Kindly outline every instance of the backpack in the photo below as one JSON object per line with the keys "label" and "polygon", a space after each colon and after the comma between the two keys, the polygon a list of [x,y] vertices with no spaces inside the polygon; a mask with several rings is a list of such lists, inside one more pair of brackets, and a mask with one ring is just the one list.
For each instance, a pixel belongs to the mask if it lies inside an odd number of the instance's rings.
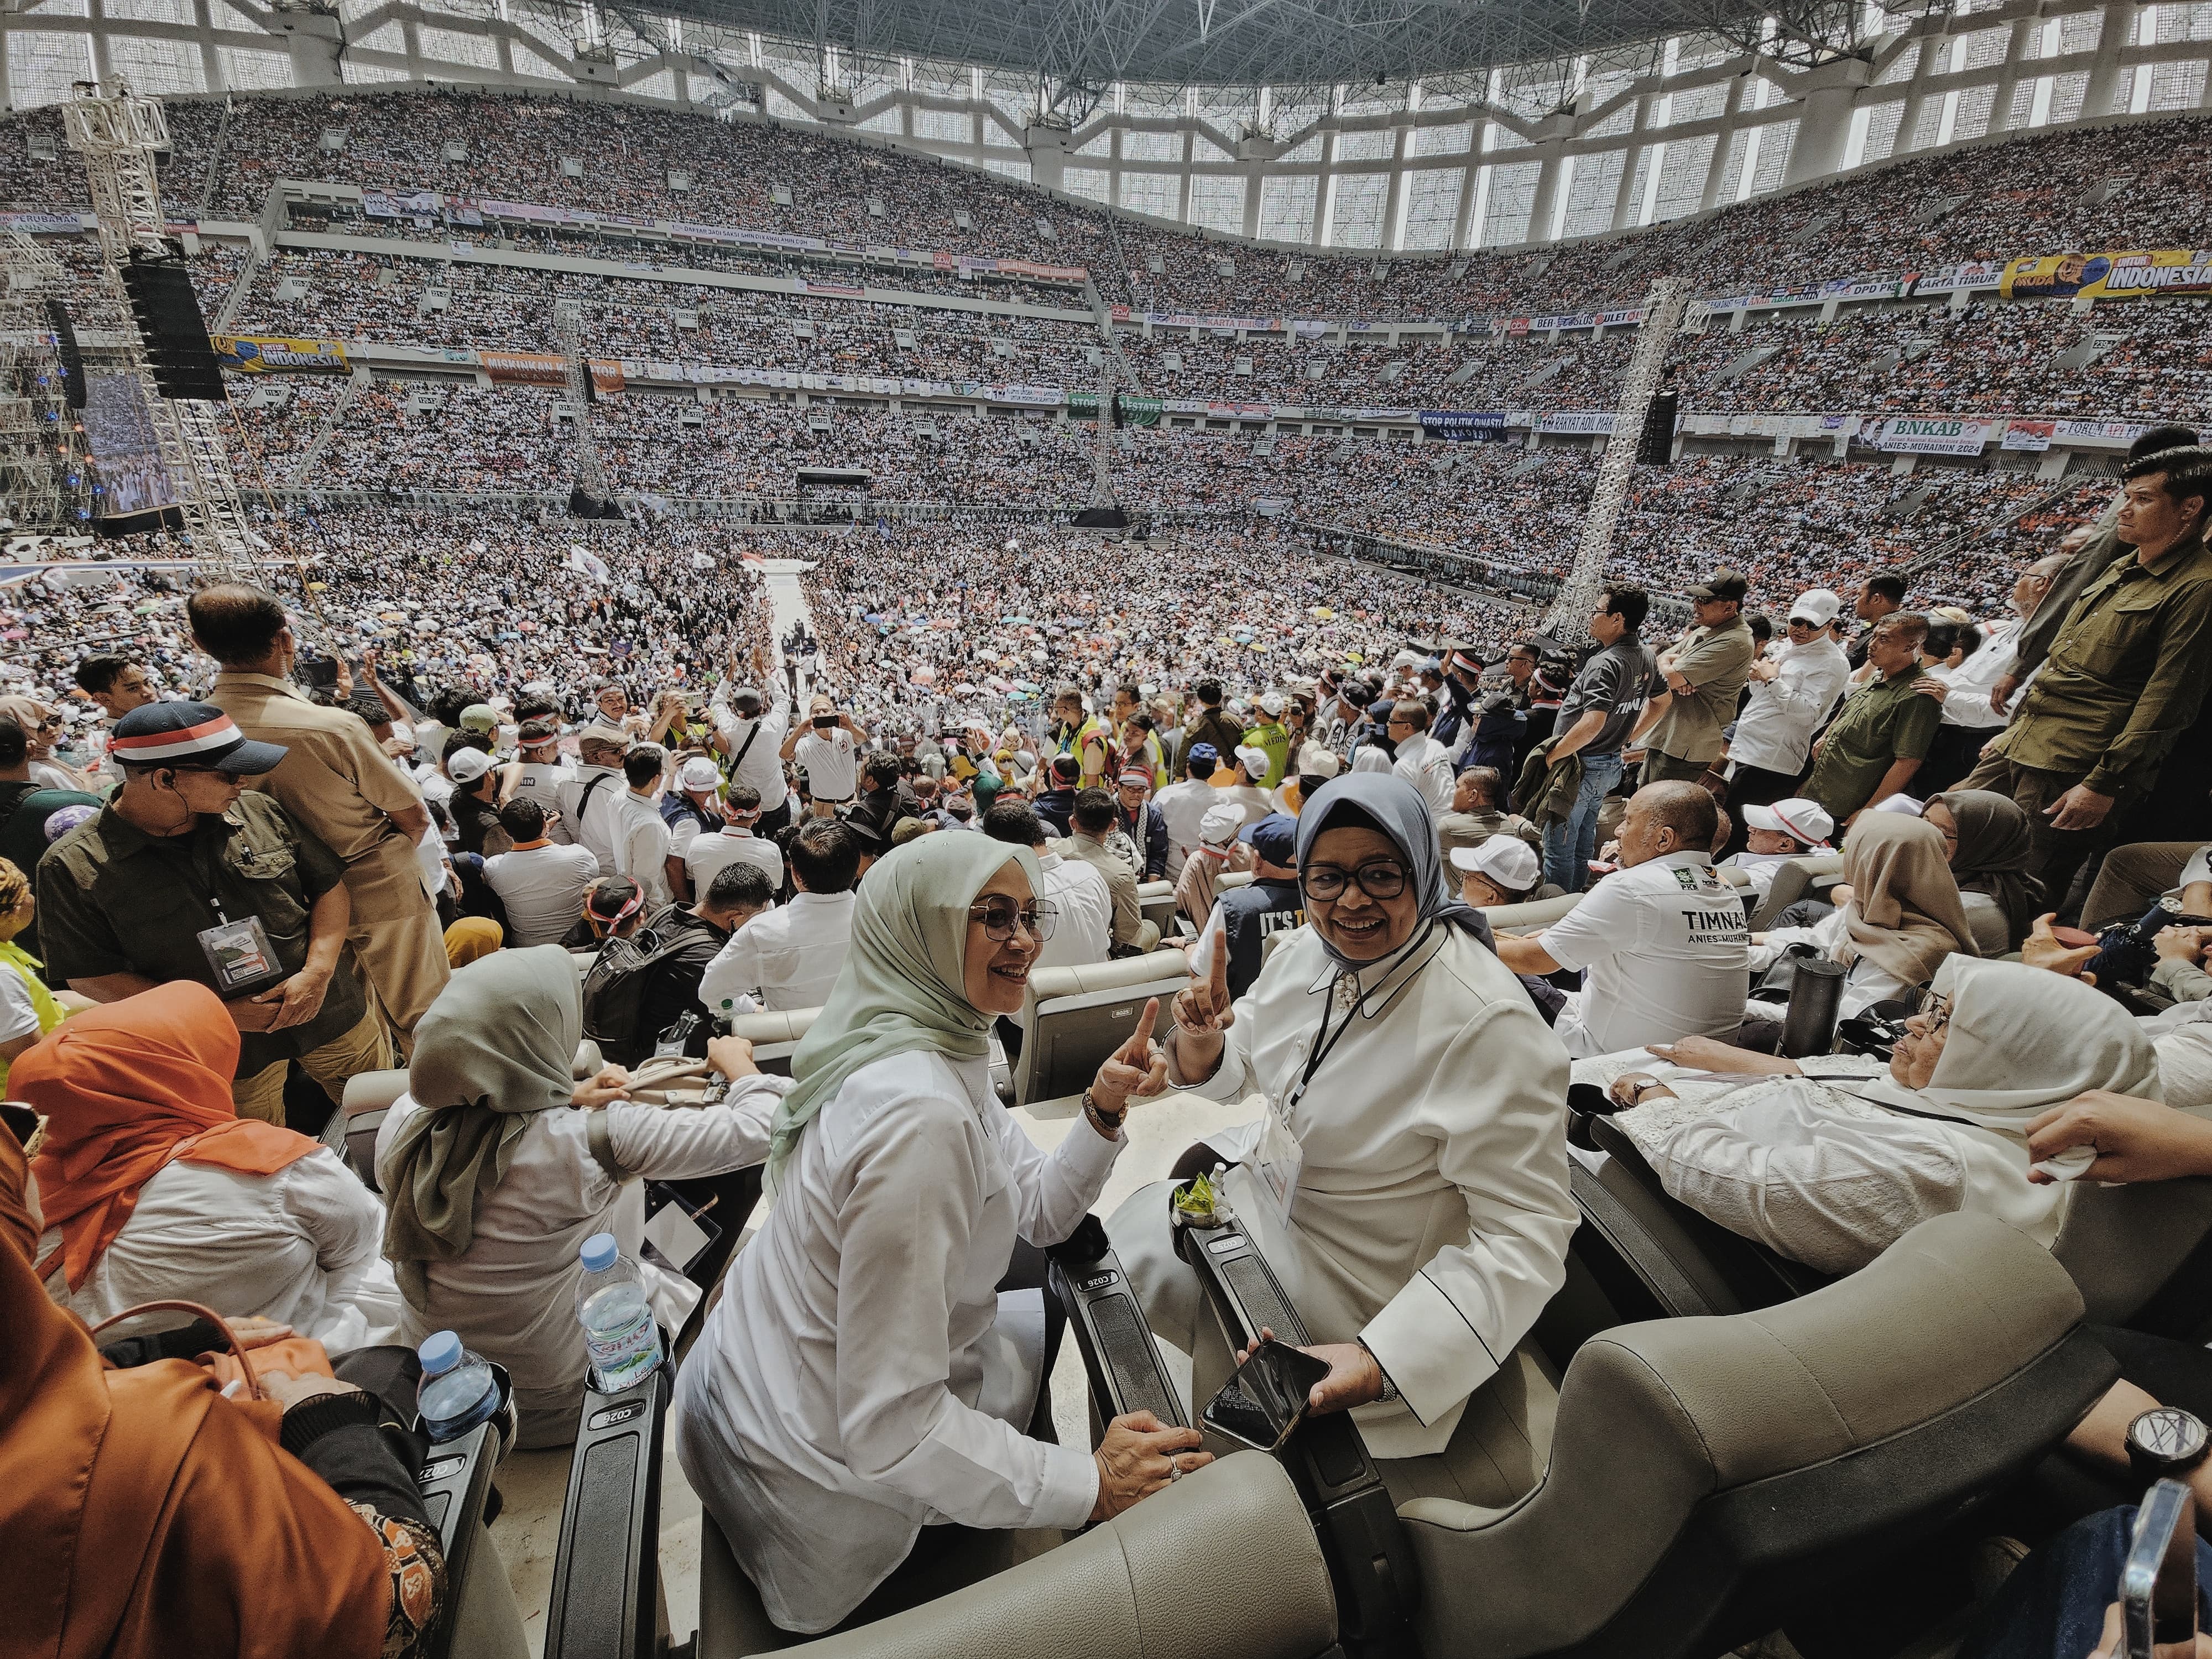
{"label": "backpack", "polygon": [[659,931],[647,925],[629,937],[606,940],[587,970],[581,988],[584,1036],[598,1043],[606,1060],[629,1067],[651,1056],[658,1032],[642,1029],[645,1001],[655,970],[693,943],[685,929]]}

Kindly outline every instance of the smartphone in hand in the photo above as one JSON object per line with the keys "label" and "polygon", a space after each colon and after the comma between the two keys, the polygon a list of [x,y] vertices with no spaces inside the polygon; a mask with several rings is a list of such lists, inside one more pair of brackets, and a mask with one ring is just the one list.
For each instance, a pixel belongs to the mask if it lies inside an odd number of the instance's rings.
{"label": "smartphone in hand", "polygon": [[1279,1451],[1305,1414],[1311,1389],[1328,1375],[1328,1363],[1300,1349],[1270,1339],[1261,1345],[1202,1411],[1201,1427],[1237,1444],[1267,1452]]}

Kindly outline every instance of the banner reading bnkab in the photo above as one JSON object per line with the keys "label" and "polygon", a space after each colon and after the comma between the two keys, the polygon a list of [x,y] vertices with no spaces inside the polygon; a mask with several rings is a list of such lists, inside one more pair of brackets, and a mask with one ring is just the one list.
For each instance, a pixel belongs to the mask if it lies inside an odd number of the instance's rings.
{"label": "banner reading bnkab", "polygon": [[2106,300],[2149,296],[2191,296],[2212,295],[2212,251],[2154,250],[2058,254],[2008,261],[2000,283],[2000,294],[2006,299],[2050,298],[2084,298]]}
{"label": "banner reading bnkab", "polygon": [[222,368],[247,374],[346,374],[352,369],[341,341],[259,336],[215,336],[211,340]]}

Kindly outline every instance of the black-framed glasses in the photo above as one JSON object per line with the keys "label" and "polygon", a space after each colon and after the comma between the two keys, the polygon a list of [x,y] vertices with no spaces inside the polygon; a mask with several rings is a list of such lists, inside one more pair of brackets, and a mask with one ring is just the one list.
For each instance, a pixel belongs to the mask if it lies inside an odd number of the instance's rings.
{"label": "black-framed glasses", "polygon": [[1048,902],[1038,902],[1028,906],[1018,906],[1011,900],[981,901],[969,907],[969,918],[982,922],[988,939],[1002,944],[1013,939],[1017,921],[1040,945],[1051,939],[1058,915],[1057,907]]}
{"label": "black-framed glasses", "polygon": [[1917,1013],[1927,1020],[1924,1035],[1932,1036],[1945,1028],[1951,1018],[1953,1000],[1948,995],[1929,990],[1925,995]]}
{"label": "black-framed glasses", "polygon": [[1319,865],[1301,872],[1300,884],[1309,899],[1328,903],[1339,899],[1354,881],[1369,897],[1385,901],[1398,896],[1406,889],[1407,872],[1401,863],[1380,859],[1348,872],[1334,866]]}

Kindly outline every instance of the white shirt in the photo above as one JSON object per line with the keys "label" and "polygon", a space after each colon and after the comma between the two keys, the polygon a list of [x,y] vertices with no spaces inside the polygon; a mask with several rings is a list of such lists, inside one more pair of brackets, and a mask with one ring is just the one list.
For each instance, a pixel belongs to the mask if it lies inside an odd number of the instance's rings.
{"label": "white shirt", "polygon": [[1178,879],[1182,866],[1200,843],[1201,822],[1206,811],[1218,799],[1219,793],[1210,782],[1199,779],[1187,779],[1160,790],[1154,801],[1161,811],[1170,839],[1168,879]]}
{"label": "white shirt", "polygon": [[1832,637],[1825,636],[1801,646],[1786,644],[1774,657],[1780,669],[1773,681],[1749,681],[1749,696],[1728,747],[1730,763],[1791,775],[1803,769],[1814,734],[1845,689],[1850,672],[1847,653]]}
{"label": "white shirt", "polygon": [[565,762],[551,763],[521,761],[513,764],[514,781],[507,799],[531,799],[550,812],[559,810],[562,787],[575,780],[576,769]]}
{"label": "white shirt", "polygon": [[1748,983],[1748,927],[1739,891],[1714,872],[1706,853],[1665,855],[1606,876],[1565,915],[1539,936],[1546,952],[1565,969],[1583,970],[1583,986],[1559,1017],[1556,1030],[1574,1058],[1613,1052],[1693,1035],[1730,1036],[1740,1024]]}
{"label": "white shirt", "polygon": [[700,834],[691,840],[682,855],[696,896],[703,895],[718,872],[732,862],[742,860],[758,866],[767,877],[772,890],[781,887],[784,860],[775,842],[755,835],[750,829],[729,824],[712,836]]}
{"label": "white shirt", "polygon": [[836,803],[853,799],[858,782],[858,750],[851,733],[842,727],[832,728],[826,738],[811,729],[795,745],[794,758],[807,779],[809,791],[816,801]]}
{"label": "white shirt", "polygon": [[[637,1261],[657,1316],[669,1332],[678,1330],[702,1295],[697,1286],[643,1260],[644,1182],[617,1184],[590,1153],[587,1113],[576,1108],[555,1108],[530,1115],[500,1185],[478,1200],[471,1246],[456,1260],[425,1263],[429,1297],[424,1306],[404,1305],[401,1340],[412,1346],[435,1330],[454,1328],[472,1350],[507,1368],[524,1419],[522,1444],[552,1444],[532,1431],[538,1425],[573,1430],[587,1363],[574,1302],[581,1243],[599,1231],[614,1233],[623,1252]],[[721,1174],[764,1160],[772,1097],[758,1092],[733,1095],[720,1105],[678,1109],[619,1103],[605,1109],[613,1155],[625,1170],[647,1177],[679,1179]],[[422,1108],[404,1093],[393,1104],[376,1139],[379,1172],[398,1133]],[[744,1218],[722,1217],[720,1225],[742,1225]]]}
{"label": "white shirt", "polygon": [[[553,830],[554,839],[563,843],[583,846],[593,853],[601,875],[617,874],[615,842],[628,787],[623,773],[619,769],[582,765],[572,779],[560,786],[557,792],[562,818]],[[588,812],[579,806],[587,790],[591,793]]]}
{"label": "white shirt", "polygon": [[39,1033],[39,1018],[21,970],[8,963],[5,971],[0,971],[0,1043]]}
{"label": "white shirt", "polygon": [[621,799],[616,827],[615,867],[611,873],[629,877],[639,883],[648,911],[669,902],[670,896],[665,864],[672,843],[669,830],[654,802],[626,789]]}
{"label": "white shirt", "polygon": [[1053,937],[1041,946],[1035,964],[1039,969],[1093,964],[1107,961],[1111,955],[1112,899],[1110,888],[1103,872],[1085,860],[1048,853],[1039,855],[1041,897],[1056,906],[1058,913]]}
{"label": "white shirt", "polygon": [[[923,1525],[938,1520],[989,1529],[1079,1527],[1097,1501],[1097,1467],[1087,1449],[1032,1441],[1016,1425],[1028,1421],[995,1292],[1018,1237],[1043,1245],[1066,1238],[1098,1196],[1121,1146],[1079,1121],[1048,1154],[1034,1146],[991,1091],[987,1059],[959,1061],[911,1052],[865,1066],[848,1079],[800,1138],[765,1228],[732,1261],[723,1295],[678,1380],[673,1431],[679,1462],[779,1626],[819,1632],[846,1616],[907,1557]],[[764,1078],[735,1085],[774,1103],[789,1083]]]}
{"label": "white shirt", "polygon": [[2026,690],[2023,685],[2002,713],[1992,708],[1990,699],[1996,683],[2012,669],[2021,623],[2014,618],[1986,628],[1982,646],[1948,675],[1941,725],[1994,730],[2005,725]]}
{"label": "white shirt", "polygon": [[710,708],[716,729],[733,759],[743,750],[745,754],[742,764],[733,764],[732,781],[753,787],[759,793],[764,810],[772,811],[786,793],[780,751],[789,729],[790,711],[780,697],[763,689],[767,704],[758,720],[749,720],[734,714],[725,705],[717,703]]}
{"label": "white shirt", "polygon": [[[332,1353],[393,1341],[403,1309],[390,1267],[381,1256],[384,1206],[332,1151],[320,1147],[271,1176],[257,1176],[210,1164],[173,1160],[146,1182],[128,1220],[74,1292],[61,1293],[63,1269],[58,1265],[47,1287],[61,1304],[92,1323],[149,1300],[193,1301],[223,1315],[256,1313],[293,1325],[296,1333],[319,1340]],[[40,1240],[38,1260],[60,1243],[56,1228]]]}
{"label": "white shirt", "polygon": [[1450,810],[1455,780],[1448,748],[1424,732],[1408,737],[1399,744],[1390,770],[1420,790],[1428,800],[1433,813],[1440,814]]}
{"label": "white shirt", "polygon": [[757,988],[767,1010],[777,1012],[820,1007],[834,988],[848,953],[857,894],[849,890],[828,896],[799,891],[788,904],[759,914],[738,928],[702,975],[698,1000],[708,1009]]}
{"label": "white shirt", "polygon": [[[1467,932],[1443,927],[1404,960],[1364,971],[1364,1000],[1348,1018],[1332,1001],[1336,969],[1311,928],[1289,933],[1235,1008],[1218,1069],[1191,1092],[1225,1103],[1259,1094],[1284,1103],[1304,1159],[1289,1223],[1246,1164],[1231,1169],[1228,1193],[1317,1343],[1365,1341],[1405,1398],[1360,1407],[1354,1413],[1372,1455],[1394,1459],[1439,1451],[1449,1440],[1468,1396],[1492,1379],[1564,1280],[1566,1244],[1576,1226],[1561,1111],[1568,1073],[1565,1054],[1514,975]],[[1189,1269],[1174,1255],[1163,1188],[1142,1190],[1113,1217],[1109,1231],[1158,1335],[1179,1346],[1194,1340],[1200,1298]],[[1342,1029],[1303,1093],[1297,1088],[1325,1015]],[[1206,1138],[1231,1158],[1247,1157],[1257,1143],[1257,1125]]]}
{"label": "white shirt", "polygon": [[505,907],[508,922],[507,945],[513,949],[556,943],[576,923],[590,886],[599,875],[598,861],[586,848],[550,845],[512,850],[484,860],[484,879]]}

